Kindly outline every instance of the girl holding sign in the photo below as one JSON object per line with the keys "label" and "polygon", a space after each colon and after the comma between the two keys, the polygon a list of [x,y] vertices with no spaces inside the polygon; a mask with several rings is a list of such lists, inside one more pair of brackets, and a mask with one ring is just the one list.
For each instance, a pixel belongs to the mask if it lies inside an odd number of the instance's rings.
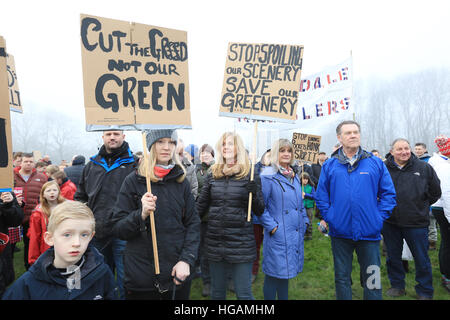
{"label": "girl holding sign", "polygon": [[260,219],[264,229],[263,254],[262,270],[265,274],[264,287],[264,300],[275,300],[278,295],[278,300],[288,300],[288,280],[296,276],[302,271],[304,256],[304,235],[308,225],[310,224],[302,200],[302,185],[293,168],[294,158],[293,147],[290,141],[286,139],[278,139],[274,144],[271,150],[271,165],[261,172],[262,191],[266,208]]}
{"label": "girl holding sign", "polygon": [[[128,241],[124,253],[124,283],[126,299],[175,299],[185,300],[189,299],[191,281],[189,277],[194,267],[197,257],[200,240],[200,219],[195,209],[195,201],[191,191],[190,184],[186,178],[186,173],[175,151],[177,136],[175,130],[154,130],[147,133],[146,141],[149,151],[147,162],[143,158],[137,171],[129,174],[122,184],[115,206],[113,217],[113,232],[118,238]],[[154,259],[153,245],[149,218],[150,212],[154,212],[155,225],[157,240],[158,261]],[[151,192],[147,192],[146,175],[151,180]],[[159,267],[155,268],[156,263]]]}
{"label": "girl holding sign", "polygon": [[217,155],[217,163],[213,165],[205,180],[197,202],[197,210],[202,217],[208,211],[208,225],[205,239],[207,257],[210,264],[211,286],[211,300],[226,300],[227,279],[228,271],[231,271],[237,298],[241,300],[254,300],[251,287],[252,273],[252,264],[256,257],[255,241],[252,221],[247,220],[248,210],[249,193],[253,193],[252,210],[258,216],[264,211],[264,204],[260,188],[259,174],[255,173],[254,182],[250,178],[250,161],[240,136],[232,132],[228,132],[223,134],[216,145]]}

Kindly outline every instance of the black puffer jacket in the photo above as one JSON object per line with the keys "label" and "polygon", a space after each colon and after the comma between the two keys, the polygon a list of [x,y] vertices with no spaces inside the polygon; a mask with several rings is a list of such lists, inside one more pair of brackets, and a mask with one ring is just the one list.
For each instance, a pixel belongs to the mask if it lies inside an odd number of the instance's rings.
{"label": "black puffer jacket", "polygon": [[440,181],[437,176],[433,168],[425,162],[420,160],[413,154],[405,166],[400,169],[394,161],[394,157],[390,154],[387,154],[385,163],[390,174],[395,187],[397,204],[392,213],[385,223],[390,223],[402,227],[413,227],[420,228],[429,226],[429,207],[441,197]]}
{"label": "black puffer jacket", "polygon": [[[238,263],[253,262],[256,257],[256,250],[253,227],[253,221],[247,222],[248,203],[249,195],[246,186],[250,179],[250,174],[238,181],[234,176],[217,179],[213,178],[212,173],[208,173],[196,204],[198,213],[202,216],[208,212],[208,224],[206,236],[206,249],[208,260],[217,262],[224,261],[231,263]],[[252,208],[252,212],[257,215],[261,215],[264,210],[264,202],[261,190],[261,185],[259,176],[255,170],[254,180],[258,187],[257,195],[253,195]]]}
{"label": "black puffer jacket", "polygon": [[111,218],[113,213],[114,205],[123,181],[132,172],[134,172],[137,161],[137,157],[134,156],[129,148],[128,143],[124,141],[121,147],[111,154],[107,154],[103,145],[98,154],[90,158],[90,162],[84,168],[77,191],[74,196],[74,200],[86,203],[93,212],[95,217],[96,225],[96,232],[95,237],[101,239],[111,236]]}
{"label": "black puffer jacket", "polygon": [[[17,201],[14,195],[14,200],[8,203],[4,203],[0,198],[0,232],[8,235],[8,227],[15,227],[20,225],[22,221],[24,214]],[[9,242],[4,249],[0,254],[0,299],[6,288],[6,287],[14,281],[15,276],[11,249],[11,246]]]}
{"label": "black puffer jacket", "polygon": [[[200,220],[195,208],[195,201],[191,192],[190,182],[186,179],[180,184],[175,180],[183,174],[183,170],[177,164],[163,180],[156,183],[151,182],[151,191],[153,195],[157,196],[156,209],[154,213],[160,271],[159,282],[166,288],[173,284],[171,274],[172,268],[180,261],[188,262],[192,271],[197,257],[200,240]],[[147,191],[145,178],[133,171],[124,181],[116,203],[113,218],[113,234],[119,238],[127,241],[124,253],[124,287],[133,291],[152,291],[157,289],[154,285],[155,277],[155,272],[153,254],[152,238],[149,218],[144,222],[141,217],[142,207],[141,198]]]}
{"label": "black puffer jacket", "polygon": [[72,166],[65,168],[64,171],[66,174],[68,179],[72,181],[77,187],[78,189],[79,182],[81,178],[83,170],[85,166],[85,157],[81,155],[76,157],[75,158],[72,163]]}

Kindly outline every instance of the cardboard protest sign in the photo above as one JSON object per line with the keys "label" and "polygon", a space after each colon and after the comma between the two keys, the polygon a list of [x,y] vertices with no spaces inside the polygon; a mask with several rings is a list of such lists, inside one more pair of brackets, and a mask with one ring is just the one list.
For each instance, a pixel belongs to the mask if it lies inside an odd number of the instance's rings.
{"label": "cardboard protest sign", "polygon": [[86,15],[81,15],[81,39],[86,127],[88,131],[104,130],[113,126],[123,130],[139,130],[161,128],[191,128],[189,97],[187,32],[141,24]]}
{"label": "cardboard protest sign", "polygon": [[294,149],[294,159],[310,163],[317,163],[317,159],[318,157],[321,139],[321,136],[299,133],[295,133],[294,131],[293,135],[292,142]]}
{"label": "cardboard protest sign", "polygon": [[19,88],[16,71],[14,58],[11,54],[7,54],[6,60],[7,64],[8,85],[9,91],[9,102],[11,111],[20,112],[18,113],[23,113]]}
{"label": "cardboard protest sign", "polygon": [[297,113],[298,94],[303,58],[303,46],[287,45],[263,44],[229,43],[228,48],[219,115],[231,117],[247,117],[254,120],[267,120],[293,123],[296,119]]}
{"label": "cardboard protest sign", "polygon": [[6,43],[3,37],[0,36],[0,192],[7,191],[11,191],[13,187],[13,164],[11,129],[10,112],[8,93],[9,93],[7,72],[6,55]]}
{"label": "cardboard protest sign", "polygon": [[39,151],[33,151],[33,156],[35,164],[36,163],[43,158],[41,152]]}

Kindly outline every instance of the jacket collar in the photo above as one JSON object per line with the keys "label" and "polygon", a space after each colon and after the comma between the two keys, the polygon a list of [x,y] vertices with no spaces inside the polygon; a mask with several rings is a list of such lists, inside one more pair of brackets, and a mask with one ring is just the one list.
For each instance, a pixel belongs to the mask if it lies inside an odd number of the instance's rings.
{"label": "jacket collar", "polygon": [[367,158],[372,157],[372,154],[364,150],[363,150],[360,146],[356,155],[356,160],[353,164],[353,165],[350,164],[348,159],[344,153],[343,151],[343,147],[342,147],[338,149],[333,153],[332,152],[331,158],[336,158],[339,162],[340,163],[348,166],[347,169],[349,173],[350,173],[357,169],[358,166],[360,161]]}
{"label": "jacket collar", "polygon": [[[101,148],[98,154],[90,158],[92,162],[103,167],[107,172],[109,172],[124,164],[130,163],[134,163],[134,156],[125,140],[121,147],[116,151],[111,154],[107,154],[104,145]],[[109,157],[113,160],[112,164],[108,165],[108,162],[105,157]]]}
{"label": "jacket collar", "polygon": [[391,168],[396,168],[399,170],[404,170],[413,165],[414,162],[418,160],[417,156],[412,153],[411,152],[411,156],[406,164],[405,164],[401,169],[395,161],[393,155],[392,156],[389,152],[386,156],[386,165]]}

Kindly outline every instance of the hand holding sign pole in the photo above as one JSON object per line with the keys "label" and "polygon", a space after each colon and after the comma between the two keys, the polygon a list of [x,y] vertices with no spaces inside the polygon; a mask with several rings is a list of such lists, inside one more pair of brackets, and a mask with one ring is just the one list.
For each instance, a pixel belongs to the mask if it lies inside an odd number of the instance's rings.
{"label": "hand holding sign pole", "polygon": [[[150,223],[152,240],[153,250],[155,269],[155,273],[156,275],[160,274],[159,263],[159,259],[157,245],[156,230],[155,226],[154,213],[152,210],[150,213]],[[143,150],[144,158],[144,162],[146,177],[147,192],[151,192],[151,182],[149,174],[148,166],[149,162],[148,159],[148,155],[146,139],[146,133],[142,131]]]}

